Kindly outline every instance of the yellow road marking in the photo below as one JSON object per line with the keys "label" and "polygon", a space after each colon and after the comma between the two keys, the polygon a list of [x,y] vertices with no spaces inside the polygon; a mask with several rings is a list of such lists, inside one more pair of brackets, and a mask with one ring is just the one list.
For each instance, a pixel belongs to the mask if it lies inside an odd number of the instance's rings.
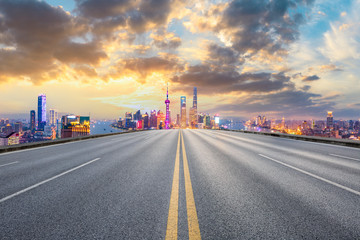
{"label": "yellow road marking", "polygon": [[178,218],[178,209],[179,187],[179,173],[180,151],[180,130],[179,132],[177,150],[176,154],[174,171],[172,187],[171,195],[170,200],[168,217],[166,235],[165,239],[168,240],[174,239],[176,240],[177,238]]}
{"label": "yellow road marking", "polygon": [[191,182],[189,169],[188,164],[185,147],[184,142],[183,136],[181,133],[182,146],[183,160],[184,172],[185,186],[186,198],[187,212],[188,224],[189,236],[189,240],[196,240],[201,239],[200,231],[199,226],[198,220],[195,203],[192,186]]}

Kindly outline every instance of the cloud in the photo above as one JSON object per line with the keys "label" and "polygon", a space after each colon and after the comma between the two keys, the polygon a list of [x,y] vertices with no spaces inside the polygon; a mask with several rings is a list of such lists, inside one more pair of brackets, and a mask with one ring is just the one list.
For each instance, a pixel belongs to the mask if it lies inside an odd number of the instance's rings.
{"label": "cloud", "polygon": [[95,44],[97,43],[81,43],[67,42],[62,45],[59,45],[58,49],[54,51],[54,57],[59,60],[66,63],[87,63],[95,65],[97,65],[101,59],[103,59],[107,58],[107,55],[101,50],[97,50],[100,48]]}
{"label": "cloud", "polygon": [[158,48],[161,49],[167,49],[169,50],[178,48],[180,46],[182,41],[180,37],[176,36],[175,34],[171,32],[167,32],[164,28],[160,28],[154,33],[150,34],[150,38],[154,39],[152,43]]}
{"label": "cloud", "polygon": [[330,64],[326,65],[322,65],[320,66],[320,70],[325,71],[344,71],[342,70],[344,69],[340,68],[334,64]]}
{"label": "cloud", "polygon": [[229,116],[237,116],[240,114],[247,118],[249,118],[256,114],[260,113],[274,117],[290,116],[303,118],[309,116],[313,117],[318,116],[320,117],[324,115],[328,109],[332,109],[334,107],[335,103],[331,101],[322,101],[318,99],[321,95],[299,90],[287,90],[285,91],[277,92],[265,95],[263,94],[250,95],[246,97],[234,98],[231,104],[220,104],[213,108],[206,110],[210,112],[222,112]]}
{"label": "cloud", "polygon": [[128,24],[131,30],[135,31],[136,33],[140,33],[144,32],[149,29],[154,27],[158,27],[166,23],[168,19],[170,13],[172,9],[172,4],[177,1],[165,0],[147,0],[145,1],[141,1],[140,5],[139,5],[137,10],[130,13],[128,20]]}
{"label": "cloud", "polygon": [[212,43],[207,46],[208,53],[208,57],[209,61],[214,61],[218,64],[222,65],[229,64],[242,63],[242,61],[239,61],[239,53],[232,48],[230,47],[222,47],[216,44]]}
{"label": "cloud", "polygon": [[111,17],[116,17],[127,12],[129,10],[133,8],[136,1],[130,0],[100,0],[102,1],[96,0],[76,0],[77,6],[77,11],[81,13],[84,16],[90,18],[95,18],[97,19]]}
{"label": "cloud", "polygon": [[[42,1],[28,0],[30,1],[20,0],[15,1],[7,0],[2,0],[0,3],[0,43],[6,47],[0,50],[0,61],[1,79],[6,79],[9,77],[27,78],[36,83],[46,80],[50,77],[57,77],[61,68],[59,62],[63,64],[79,63],[86,64],[97,64],[101,59],[106,58],[106,54],[101,50],[101,46],[94,42],[86,42],[82,37],[87,31],[87,26],[83,24],[60,7],[53,7]],[[77,38],[82,42],[73,42]]]}
{"label": "cloud", "polygon": [[119,78],[129,76],[131,76],[141,83],[145,83],[148,77],[149,76],[155,73],[161,75],[167,75],[171,76],[184,70],[184,63],[177,56],[172,54],[161,53],[157,56],[149,57],[141,57],[127,58],[119,60],[117,64],[113,67],[113,71],[109,71],[107,78]]}
{"label": "cloud", "polygon": [[301,13],[293,10],[299,7],[308,6],[314,1],[289,1],[285,0],[281,1],[251,0],[233,0],[227,7],[224,12],[221,20],[216,29],[219,32],[223,32],[229,36],[233,47],[241,53],[245,53],[249,52],[253,54],[260,50],[264,50],[270,53],[274,53],[278,51],[283,51],[285,45],[293,42],[298,39],[299,33],[298,29],[300,24],[304,23],[305,19]]}
{"label": "cloud", "polygon": [[316,75],[311,75],[313,76],[303,76],[302,81],[304,82],[308,82],[315,81],[320,79],[321,78]]}
{"label": "cloud", "polygon": [[324,43],[320,50],[323,55],[328,58],[332,62],[352,60],[360,60],[360,18],[358,14],[360,10],[359,4],[360,2],[359,0],[353,2],[352,12],[349,14],[342,14],[343,16],[340,22],[334,22],[330,23],[331,28],[324,35]]}
{"label": "cloud", "polygon": [[185,72],[172,78],[172,82],[180,83],[182,88],[187,89],[191,88],[191,86],[197,86],[202,89],[202,93],[213,94],[221,93],[242,92],[252,93],[257,92],[267,92],[278,91],[288,87],[292,89],[293,85],[290,81],[290,78],[281,73],[276,74],[263,72],[259,73],[245,73],[241,74],[234,69],[230,68],[213,68],[211,65],[200,65],[190,66]]}

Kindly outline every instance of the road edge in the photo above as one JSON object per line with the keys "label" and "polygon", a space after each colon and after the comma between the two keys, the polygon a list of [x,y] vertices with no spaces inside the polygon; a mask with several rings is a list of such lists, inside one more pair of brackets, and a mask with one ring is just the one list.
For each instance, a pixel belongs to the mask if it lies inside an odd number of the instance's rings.
{"label": "road edge", "polygon": [[276,137],[293,139],[297,140],[315,142],[329,144],[338,145],[356,148],[360,148],[360,141],[343,139],[339,139],[322,137],[317,137],[300,135],[296,135],[280,133],[257,132],[241,130],[218,129],[218,131],[225,131],[238,132],[250,134],[255,134],[271,136]]}
{"label": "road edge", "polygon": [[133,131],[128,131],[113,133],[100,134],[85,136],[73,138],[57,139],[53,140],[36,142],[20,144],[7,146],[1,146],[0,149],[0,154],[3,153],[10,152],[27,149],[40,147],[59,144],[78,141],[91,139],[104,137],[123,134],[129,133],[140,132],[145,130],[136,130],[138,131],[131,130]]}

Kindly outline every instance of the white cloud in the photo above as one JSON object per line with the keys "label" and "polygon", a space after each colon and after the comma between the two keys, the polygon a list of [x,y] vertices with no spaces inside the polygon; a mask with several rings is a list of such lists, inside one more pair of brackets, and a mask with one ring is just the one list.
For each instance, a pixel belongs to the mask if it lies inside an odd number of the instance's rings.
{"label": "white cloud", "polygon": [[360,0],[353,3],[352,13],[346,15],[344,14],[340,14],[344,17],[339,22],[335,22],[331,23],[331,29],[324,34],[324,45],[320,49],[321,53],[332,61],[334,62],[339,61],[356,60],[360,60],[360,18],[358,14],[360,10]]}

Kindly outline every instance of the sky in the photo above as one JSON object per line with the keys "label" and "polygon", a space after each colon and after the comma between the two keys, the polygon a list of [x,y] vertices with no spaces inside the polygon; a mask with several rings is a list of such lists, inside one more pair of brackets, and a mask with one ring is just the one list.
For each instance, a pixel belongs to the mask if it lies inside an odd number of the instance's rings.
{"label": "sky", "polygon": [[360,119],[360,77],[360,0],[156,0],[0,0],[0,116],[15,114],[26,114],[37,107],[37,96],[41,93],[47,94],[47,108],[56,109],[60,112],[91,116],[98,119],[123,117],[125,112],[139,110],[148,112],[153,109],[165,111],[166,86],[169,85],[170,107],[173,117],[180,111],[180,96],[187,96],[187,107],[192,106],[192,88],[198,87],[198,111],[211,114],[217,113],[224,118],[239,117],[245,120],[260,115],[275,118],[285,117],[295,119],[325,119],[327,111],[333,111],[335,119]]}

